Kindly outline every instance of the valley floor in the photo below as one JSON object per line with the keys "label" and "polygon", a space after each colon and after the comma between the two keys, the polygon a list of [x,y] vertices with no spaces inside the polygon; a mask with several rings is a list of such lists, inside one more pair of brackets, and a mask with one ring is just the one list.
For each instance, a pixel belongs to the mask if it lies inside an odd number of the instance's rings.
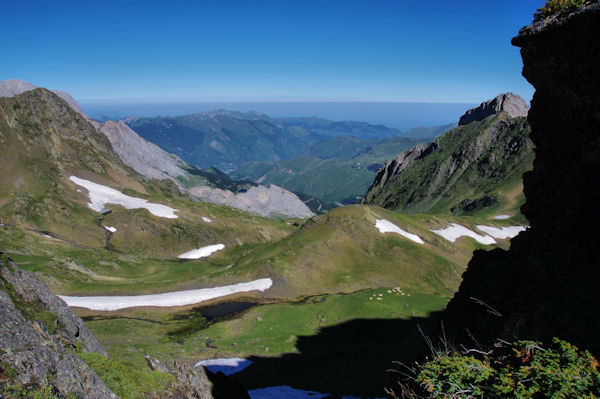
{"label": "valley floor", "polygon": [[[393,379],[386,379],[386,370],[394,367],[393,361],[414,357],[427,349],[419,329],[427,330],[432,321],[431,316],[443,310],[460,282],[460,277],[474,249],[509,246],[508,238],[523,229],[520,215],[498,220],[495,214],[477,218],[458,218],[440,215],[401,215],[377,207],[347,206],[320,215],[293,229],[283,222],[279,222],[289,233],[268,243],[240,243],[196,260],[181,260],[81,246],[50,231],[35,231],[7,225],[0,226],[0,244],[22,268],[37,272],[55,292],[70,295],[64,298],[84,320],[87,326],[107,349],[113,359],[138,369],[146,369],[144,354],[150,354],[164,362],[176,359],[191,365],[212,358],[242,358],[252,363],[234,376],[259,396],[265,387],[289,386],[304,390],[343,396],[384,397],[383,388],[393,383]],[[177,297],[182,292],[219,292],[222,297],[207,297],[205,302],[168,302],[166,307],[138,307],[158,302],[139,302],[145,298]],[[246,290],[230,289],[252,281]],[[120,306],[108,306],[106,301],[116,301]]]}

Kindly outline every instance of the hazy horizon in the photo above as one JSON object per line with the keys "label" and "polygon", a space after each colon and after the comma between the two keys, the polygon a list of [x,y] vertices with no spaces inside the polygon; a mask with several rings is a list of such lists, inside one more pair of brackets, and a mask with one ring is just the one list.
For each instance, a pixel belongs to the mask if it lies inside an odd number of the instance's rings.
{"label": "hazy horizon", "polygon": [[223,110],[243,112],[255,111],[275,118],[296,117],[317,117],[337,121],[349,121],[366,122],[372,124],[379,124],[399,129],[404,131],[419,126],[435,126],[457,122],[460,116],[468,109],[479,104],[447,103],[373,102],[359,102],[285,101],[277,102],[273,101],[241,102],[138,102],[98,101],[81,101],[80,106],[87,115],[95,119],[119,119],[130,116],[145,117],[154,117],[158,116],[169,117],[178,116],[214,110]]}

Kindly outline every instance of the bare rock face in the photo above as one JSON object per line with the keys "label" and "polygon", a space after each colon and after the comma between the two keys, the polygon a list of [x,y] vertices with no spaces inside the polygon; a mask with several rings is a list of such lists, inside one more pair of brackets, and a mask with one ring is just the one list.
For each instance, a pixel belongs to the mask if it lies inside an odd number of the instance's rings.
{"label": "bare rock face", "polygon": [[511,118],[522,116],[527,116],[529,110],[527,105],[521,97],[512,93],[504,93],[506,94],[501,94],[489,101],[483,102],[479,107],[468,110],[460,119],[458,125],[462,126],[474,121],[479,121],[489,116],[503,112],[507,113]]}
{"label": "bare rock face", "polygon": [[375,179],[361,203],[367,204],[371,197],[375,195],[374,191],[378,188],[382,188],[392,177],[401,173],[412,165],[416,161],[426,156],[437,149],[438,145],[436,141],[426,144],[419,144],[414,147],[399,154],[395,159],[387,161],[377,172]]}
{"label": "bare rock face", "polygon": [[79,342],[86,351],[96,351],[105,355],[105,351],[87,329],[80,318],[71,312],[64,302],[49,292],[44,283],[32,274],[21,270],[0,251],[0,352],[1,368],[10,368],[10,373],[3,369],[1,374],[12,374],[11,384],[16,384],[28,390],[48,385],[61,397],[73,396],[100,399],[117,397],[111,391],[89,366],[78,357],[70,347]]}
{"label": "bare rock face", "polygon": [[[0,81],[0,97],[12,97],[19,94],[29,91],[34,90],[39,87],[32,84],[31,83],[16,79],[8,79],[10,80]],[[76,101],[70,94],[57,90],[50,90],[59,97],[63,99],[72,109],[80,114],[87,119],[87,117],[81,109]]]}
{"label": "bare rock face", "polygon": [[293,217],[306,218],[314,216],[314,213],[293,193],[278,186],[271,184],[268,188],[261,185],[249,188],[247,192],[241,193],[234,193],[230,191],[216,188],[206,187],[193,187],[189,189],[190,193],[204,201],[229,206],[262,216],[267,217],[277,214]]}
{"label": "bare rock face", "polygon": [[105,350],[87,328],[81,318],[74,314],[66,303],[52,293],[43,281],[36,277],[33,273],[20,270],[13,261],[7,260],[8,267],[2,267],[0,270],[0,277],[9,284],[14,292],[25,302],[33,302],[42,307],[44,311],[50,312],[55,314],[59,323],[63,326],[68,339],[81,344],[84,351],[100,353],[104,355],[108,355]]}
{"label": "bare rock face", "polygon": [[184,168],[188,166],[177,156],[169,153],[154,144],[147,141],[141,137],[126,124],[122,121],[107,121],[99,127],[99,131],[105,135],[111,143],[115,151],[124,162],[145,177],[157,179],[170,179],[179,184],[175,178],[186,174]]}

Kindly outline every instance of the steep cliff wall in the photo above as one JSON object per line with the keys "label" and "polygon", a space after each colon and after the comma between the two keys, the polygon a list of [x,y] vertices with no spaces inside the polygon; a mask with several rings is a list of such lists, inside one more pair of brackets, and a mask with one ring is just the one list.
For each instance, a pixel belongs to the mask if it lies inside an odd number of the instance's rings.
{"label": "steep cliff wall", "polygon": [[526,203],[522,209],[532,227],[514,240],[509,251],[476,252],[465,273],[460,289],[448,306],[445,317],[463,332],[466,327],[479,340],[497,337],[547,339],[555,335],[599,354],[600,310],[600,271],[596,239],[600,220],[600,48],[600,4],[595,2],[573,12],[547,18],[522,29],[512,43],[520,48],[524,63],[523,74],[536,90],[528,117],[536,156],[533,170],[524,176]]}

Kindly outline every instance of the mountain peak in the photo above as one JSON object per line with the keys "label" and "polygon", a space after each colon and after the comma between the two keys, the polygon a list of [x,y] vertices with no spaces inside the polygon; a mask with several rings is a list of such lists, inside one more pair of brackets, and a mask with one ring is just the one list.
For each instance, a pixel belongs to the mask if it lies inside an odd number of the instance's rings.
{"label": "mountain peak", "polygon": [[[17,79],[7,79],[9,80],[0,81],[0,97],[12,97],[19,94],[39,88],[39,87],[31,83]],[[75,111],[82,115],[87,119],[87,117],[81,109],[75,99],[70,94],[57,90],[49,90],[62,99]]]}
{"label": "mountain peak", "polygon": [[460,126],[465,125],[471,122],[481,120],[488,116],[503,112],[507,113],[511,117],[527,116],[529,108],[523,99],[518,95],[511,93],[505,93],[499,95],[493,99],[482,103],[477,107],[469,110],[460,118],[458,125]]}

